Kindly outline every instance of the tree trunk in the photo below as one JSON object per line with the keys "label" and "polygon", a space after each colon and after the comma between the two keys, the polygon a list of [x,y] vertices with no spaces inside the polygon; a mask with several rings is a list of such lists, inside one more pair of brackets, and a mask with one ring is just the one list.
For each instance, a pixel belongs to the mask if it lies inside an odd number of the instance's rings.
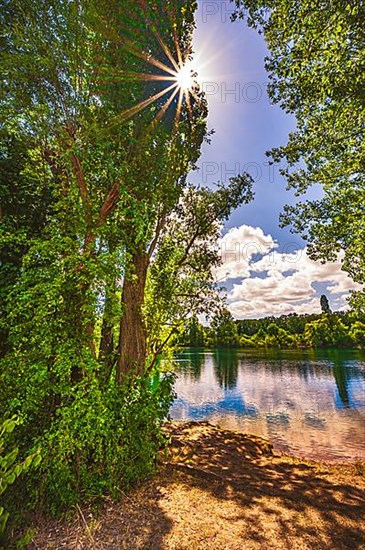
{"label": "tree trunk", "polygon": [[139,250],[133,254],[130,268],[127,270],[123,284],[122,299],[122,308],[123,314],[120,325],[119,352],[116,377],[118,385],[127,377],[143,374],[145,368],[146,354],[146,330],[142,314],[142,308],[144,299],[147,271],[149,263],[149,258],[145,251]]}

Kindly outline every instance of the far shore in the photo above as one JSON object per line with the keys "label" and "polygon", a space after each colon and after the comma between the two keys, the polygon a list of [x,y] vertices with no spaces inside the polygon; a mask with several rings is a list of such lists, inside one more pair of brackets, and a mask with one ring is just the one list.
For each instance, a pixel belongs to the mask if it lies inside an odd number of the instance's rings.
{"label": "far shore", "polygon": [[364,351],[365,353],[365,348],[360,346],[356,347],[348,347],[344,348],[338,347],[319,346],[314,348],[315,347],[305,347],[307,346],[293,348],[287,347],[271,347],[265,346],[261,347],[225,346],[217,346],[213,347],[209,346],[179,346],[178,351],[188,350],[221,351],[245,351],[260,352],[265,351],[274,352],[272,351],[281,352],[303,352],[301,351],[314,352],[322,351],[337,352],[335,351],[341,352]]}

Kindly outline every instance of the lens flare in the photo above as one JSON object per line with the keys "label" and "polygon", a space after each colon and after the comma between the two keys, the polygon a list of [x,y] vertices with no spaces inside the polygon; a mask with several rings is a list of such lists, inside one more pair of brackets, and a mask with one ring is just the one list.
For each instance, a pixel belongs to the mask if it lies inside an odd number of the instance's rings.
{"label": "lens flare", "polygon": [[[119,71],[115,74],[115,78],[130,81],[155,81],[166,82],[166,86],[148,98],[141,101],[123,111],[111,120],[111,124],[118,124],[132,117],[157,101],[161,103],[162,97],[164,102],[155,116],[155,120],[150,125],[150,130],[154,129],[175,99],[175,116],[174,131],[177,130],[183,105],[185,102],[190,121],[192,121],[192,98],[200,102],[199,90],[201,86],[196,61],[192,63],[191,51],[184,56],[181,50],[175,27],[173,29],[175,52],[171,51],[154,26],[149,25],[152,33],[156,38],[163,54],[163,62],[148,51],[140,51],[131,40],[124,40],[124,48],[130,53],[146,62],[146,67],[149,65],[159,70],[159,74],[155,74],[145,71],[141,73],[129,71]],[[138,0],[144,4],[144,0]]]}
{"label": "lens flare", "polygon": [[195,74],[190,62],[188,62],[181,67],[177,72],[176,77],[176,81],[179,88],[186,92],[190,90],[194,86],[195,82]]}

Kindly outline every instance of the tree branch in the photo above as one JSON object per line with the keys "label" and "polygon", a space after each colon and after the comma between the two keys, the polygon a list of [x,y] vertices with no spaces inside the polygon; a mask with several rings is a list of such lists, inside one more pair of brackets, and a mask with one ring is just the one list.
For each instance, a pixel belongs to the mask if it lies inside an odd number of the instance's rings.
{"label": "tree branch", "polygon": [[147,254],[150,259],[151,259],[157,245],[163,226],[165,225],[166,217],[165,211],[163,211],[157,222],[155,233],[155,235],[153,239],[150,244]]}

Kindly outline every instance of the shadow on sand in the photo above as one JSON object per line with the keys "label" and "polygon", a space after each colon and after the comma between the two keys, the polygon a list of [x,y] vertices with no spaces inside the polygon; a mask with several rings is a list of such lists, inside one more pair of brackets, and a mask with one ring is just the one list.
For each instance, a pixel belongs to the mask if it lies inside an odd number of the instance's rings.
{"label": "shadow on sand", "polygon": [[[73,526],[60,527],[56,538],[49,533],[38,539],[36,548],[143,549],[147,550],[178,549],[224,550],[257,549],[315,549],[322,550],[365,549],[365,535],[364,477],[357,475],[355,466],[316,464],[273,454],[271,444],[263,439],[218,429],[204,422],[168,424],[167,429],[171,437],[170,455],[161,465],[158,475],[128,495],[124,495],[119,503],[105,503],[94,518],[84,512],[85,521],[78,520]],[[46,546],[45,539],[52,545]]]}

